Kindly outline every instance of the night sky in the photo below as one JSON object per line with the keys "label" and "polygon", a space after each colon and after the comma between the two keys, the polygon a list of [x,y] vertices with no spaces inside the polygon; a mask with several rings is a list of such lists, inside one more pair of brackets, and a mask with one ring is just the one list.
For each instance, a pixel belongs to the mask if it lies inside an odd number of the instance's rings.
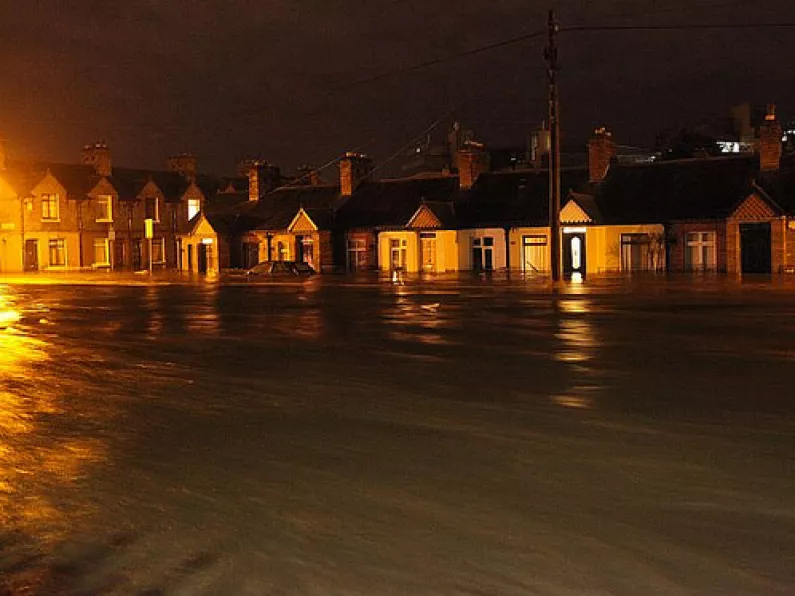
{"label": "night sky", "polygon": [[[7,138],[8,151],[17,156],[76,162],[82,144],[102,139],[111,144],[116,165],[161,166],[168,154],[186,150],[199,156],[201,170],[228,172],[245,156],[262,156],[289,170],[303,163],[321,164],[352,148],[370,153],[378,164],[439,118],[459,119],[491,147],[519,144],[546,115],[543,37],[409,74],[358,86],[348,84],[426,60],[543,29],[550,3],[533,0],[267,0],[83,0],[79,2],[0,0],[0,136]],[[795,82],[788,64],[795,55],[795,30],[746,30],[696,32],[570,33],[561,36],[562,113],[566,146],[578,147],[596,125],[608,125],[622,144],[650,144],[660,129],[723,114],[735,103],[776,101],[784,117],[795,111]],[[554,3],[563,24],[650,24],[775,22],[795,20],[792,0],[564,0]]]}

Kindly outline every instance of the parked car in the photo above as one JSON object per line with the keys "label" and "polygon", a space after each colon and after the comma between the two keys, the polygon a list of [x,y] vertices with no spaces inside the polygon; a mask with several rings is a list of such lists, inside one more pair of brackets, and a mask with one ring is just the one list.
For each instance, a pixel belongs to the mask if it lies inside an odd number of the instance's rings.
{"label": "parked car", "polygon": [[246,271],[246,275],[251,276],[268,276],[273,277],[288,276],[310,276],[314,274],[315,270],[307,264],[302,262],[282,261],[267,261],[254,266]]}

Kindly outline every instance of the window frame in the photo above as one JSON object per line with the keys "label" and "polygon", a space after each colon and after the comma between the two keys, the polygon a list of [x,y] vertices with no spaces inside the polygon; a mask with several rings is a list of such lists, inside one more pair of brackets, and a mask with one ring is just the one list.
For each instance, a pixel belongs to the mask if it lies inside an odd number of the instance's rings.
{"label": "window frame", "polygon": [[[153,265],[160,265],[166,263],[165,244],[165,238],[163,237],[151,238],[151,253],[150,258]],[[160,256],[160,260],[155,260],[155,247],[159,245]]]}
{"label": "window frame", "polygon": [[[621,271],[626,272],[644,272],[653,270],[651,259],[651,249],[652,239],[650,234],[641,232],[639,233],[622,233],[620,237],[620,261]],[[632,268],[632,247],[639,247],[641,268]]]}
{"label": "window frame", "polygon": [[[189,221],[201,213],[201,199],[197,198],[187,198],[187,216]],[[192,210],[192,206],[195,202],[195,211],[191,214]]]}
{"label": "window frame", "polygon": [[[704,230],[700,231],[690,231],[685,233],[685,262],[686,270],[692,272],[707,272],[716,271],[718,258],[717,251],[717,233],[713,230]],[[699,255],[699,260],[698,267],[693,261],[693,255]],[[712,259],[711,263],[707,262],[704,255],[711,255]]]}
{"label": "window frame", "polygon": [[[97,216],[94,220],[98,223],[113,223],[113,199],[112,195],[99,195],[96,197],[97,211]],[[102,217],[101,210],[101,206],[103,203],[107,203],[107,217]]]}
{"label": "window frame", "polygon": [[[45,193],[41,195],[41,221],[46,222],[60,222],[60,197],[59,193]],[[55,208],[55,216],[52,215],[52,208],[53,204]],[[45,217],[45,203],[47,206],[47,214]]]}
{"label": "window frame", "polygon": [[[67,256],[66,252],[67,246],[65,238],[50,238],[48,241],[48,268],[62,268],[66,267],[67,261]],[[55,254],[61,257],[61,262],[53,262],[53,250],[56,250]]]}
{"label": "window frame", "polygon": [[[155,196],[156,197],[144,197],[144,219],[151,219],[155,223],[160,223],[159,199]],[[153,201],[154,206],[154,210],[153,217],[148,217],[149,213],[148,207],[149,201]]]}
{"label": "window frame", "polygon": [[362,271],[366,269],[367,259],[367,244],[365,238],[349,238],[347,241],[347,259],[348,271]]}
{"label": "window frame", "polygon": [[[108,238],[94,238],[94,258],[93,267],[97,268],[104,267],[110,267],[110,242]],[[103,246],[104,248],[106,260],[99,263],[96,259],[97,257],[97,246]]]}

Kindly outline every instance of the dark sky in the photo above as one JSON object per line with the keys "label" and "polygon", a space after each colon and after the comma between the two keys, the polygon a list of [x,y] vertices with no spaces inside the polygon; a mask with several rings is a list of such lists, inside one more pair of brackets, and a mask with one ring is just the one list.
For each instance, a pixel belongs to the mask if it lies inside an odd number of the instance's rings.
{"label": "dark sky", "polygon": [[[168,154],[186,150],[198,154],[202,170],[232,171],[238,159],[257,155],[290,169],[303,163],[322,164],[351,147],[370,153],[378,164],[443,115],[459,119],[492,147],[518,143],[546,116],[543,38],[405,75],[336,92],[333,88],[419,62],[544,28],[549,1],[527,0],[43,0],[0,0],[0,134],[15,155],[75,162],[82,145],[102,138],[112,145],[115,164],[160,166]],[[795,97],[795,79],[788,65],[795,53],[795,30],[747,30],[697,32],[569,33],[561,37],[562,103],[565,141],[576,147],[596,125],[608,125],[622,144],[649,144],[660,129],[723,113],[734,103],[778,101],[780,113],[789,114]],[[677,24],[691,22],[767,22],[795,20],[793,0],[560,0],[554,3],[564,24]]]}

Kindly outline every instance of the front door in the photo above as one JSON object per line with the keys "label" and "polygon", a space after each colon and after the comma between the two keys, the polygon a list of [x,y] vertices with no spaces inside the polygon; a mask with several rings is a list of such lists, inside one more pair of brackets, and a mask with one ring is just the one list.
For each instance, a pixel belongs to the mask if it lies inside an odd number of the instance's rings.
{"label": "front door", "polygon": [[25,241],[25,254],[24,271],[36,271],[39,269],[38,256],[38,240],[34,239],[29,239]]}
{"label": "front door", "polygon": [[193,272],[193,245],[189,244],[187,248],[187,267],[188,271]]}
{"label": "front door", "polygon": [[204,244],[198,244],[198,272],[203,274],[207,273],[208,265],[208,245]]}
{"label": "front door", "polygon": [[436,237],[435,233],[420,233],[420,243],[421,265],[423,271],[430,272],[436,271]]}
{"label": "front door", "polygon": [[116,240],[118,241],[114,241],[114,269],[123,269],[125,266],[125,242],[121,240]]}
{"label": "front door", "polygon": [[547,237],[542,235],[532,235],[528,236],[523,236],[523,253],[522,268],[525,273],[536,273],[547,270],[547,260],[549,251],[547,241]]}
{"label": "front door", "polygon": [[563,233],[563,269],[564,275],[569,276],[576,274],[584,276],[586,272],[586,236],[584,232],[578,232],[574,233]]}
{"label": "front door", "polygon": [[132,256],[131,254],[132,262],[132,268],[135,272],[141,270],[142,262],[143,261],[142,254],[142,243],[141,239],[136,239],[132,241]]}
{"label": "front door", "polygon": [[741,273],[746,274],[770,274],[772,270],[771,229],[769,223],[740,224],[741,259]]}
{"label": "front door", "polygon": [[243,245],[243,268],[249,269],[259,263],[259,243],[245,242]]}

